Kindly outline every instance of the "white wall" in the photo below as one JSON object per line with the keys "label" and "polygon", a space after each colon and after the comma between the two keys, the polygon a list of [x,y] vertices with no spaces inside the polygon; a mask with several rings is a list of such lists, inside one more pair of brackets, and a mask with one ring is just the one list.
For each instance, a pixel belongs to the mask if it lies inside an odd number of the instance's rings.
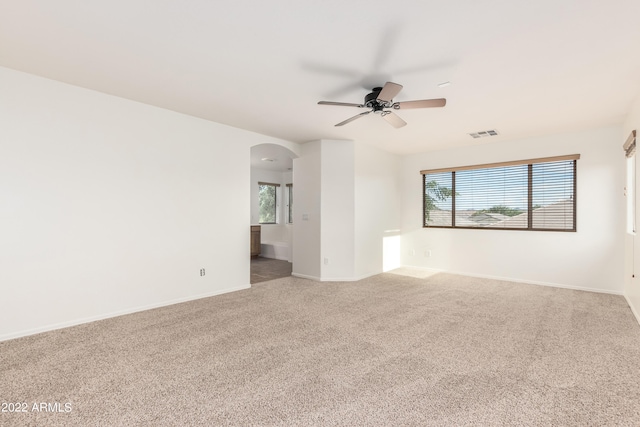
{"label": "white wall", "polygon": [[[324,281],[352,281],[400,266],[398,245],[400,240],[400,182],[399,177],[400,157],[380,150],[367,144],[341,140],[321,140],[303,144],[303,153],[299,159],[294,159],[294,218],[295,226],[293,275]],[[306,213],[307,220],[302,219]]]}
{"label": "white wall", "polygon": [[[615,126],[588,131],[474,146],[468,148],[425,153],[420,155],[406,156],[403,161],[404,183],[402,202],[402,264],[410,266],[433,268],[466,274],[616,293],[623,291],[624,222],[625,208],[622,188],[624,184],[624,157],[621,153],[622,128]],[[422,179],[419,170],[581,153],[577,166],[577,232],[541,232],[451,229],[422,229]],[[425,257],[425,251],[431,251],[431,257]]]}
{"label": "white wall", "polygon": [[400,172],[401,160],[400,156],[394,155],[360,142],[356,142],[355,147],[355,278],[362,278],[400,267],[401,217],[400,213],[401,203],[401,191]]}
{"label": "white wall", "polygon": [[[0,234],[0,287],[3,303],[0,312],[0,340],[155,306],[249,287],[250,146],[262,143],[282,143],[279,140],[0,67]],[[199,273],[201,268],[207,269],[204,278]]]}
{"label": "white wall", "polygon": [[321,234],[322,280],[330,280],[334,281],[354,279],[355,252],[354,244],[355,198],[355,161],[354,142],[343,140],[323,140],[321,147]]}
{"label": "white wall", "polygon": [[293,160],[294,177],[295,181],[294,188],[294,217],[295,231],[293,235],[293,259],[292,274],[296,276],[320,280],[321,274],[320,262],[321,254],[321,141],[313,141],[302,144],[299,157]]}
{"label": "white wall", "polygon": [[353,141],[319,140],[303,144],[301,157],[294,160],[294,219],[295,229],[293,242],[294,250],[292,275],[324,281],[354,280],[354,145]]}
{"label": "white wall", "polygon": [[[640,274],[640,247],[637,247],[637,236],[629,234],[625,232],[625,257],[626,261],[625,265],[624,282],[624,294],[637,319],[640,323],[640,278],[636,276]],[[631,109],[629,114],[624,123],[622,137],[619,142],[619,150],[618,155],[623,157],[622,145],[633,129],[636,130],[637,137],[640,130],[640,93]],[[640,211],[640,192],[636,190],[636,225],[640,223],[637,218]],[[636,171],[638,171],[640,151],[637,151],[635,158],[636,166]],[[640,183],[640,172],[636,172],[636,189]]]}

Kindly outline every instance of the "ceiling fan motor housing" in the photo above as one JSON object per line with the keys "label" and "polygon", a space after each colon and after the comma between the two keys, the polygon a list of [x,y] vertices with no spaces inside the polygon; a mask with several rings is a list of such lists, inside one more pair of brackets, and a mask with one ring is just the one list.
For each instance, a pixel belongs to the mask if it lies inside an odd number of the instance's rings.
{"label": "ceiling fan motor housing", "polygon": [[379,102],[377,99],[383,87],[377,87],[372,89],[374,90],[365,96],[364,103],[365,106],[372,108],[374,113],[383,111],[384,107],[389,107],[383,102]]}

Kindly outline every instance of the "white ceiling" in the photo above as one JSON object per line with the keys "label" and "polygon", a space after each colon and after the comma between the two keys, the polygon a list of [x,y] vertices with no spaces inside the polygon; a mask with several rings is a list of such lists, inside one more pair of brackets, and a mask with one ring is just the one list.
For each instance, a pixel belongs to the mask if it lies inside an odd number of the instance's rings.
{"label": "white ceiling", "polygon": [[[114,0],[99,2],[80,0],[0,0],[0,65],[268,135],[300,143],[321,138],[358,140],[398,153],[409,153],[621,123],[640,90],[640,0],[465,0],[441,1],[324,0],[220,1],[202,0]],[[405,85],[395,101],[447,97],[445,108],[397,112],[409,125],[396,130],[378,116],[370,115],[337,129],[333,125],[362,111],[354,108],[316,105],[319,100],[360,103],[372,87],[382,85],[389,80]],[[497,129],[501,136],[475,140],[466,134],[489,129]],[[443,81],[452,81],[448,88],[437,87]]]}

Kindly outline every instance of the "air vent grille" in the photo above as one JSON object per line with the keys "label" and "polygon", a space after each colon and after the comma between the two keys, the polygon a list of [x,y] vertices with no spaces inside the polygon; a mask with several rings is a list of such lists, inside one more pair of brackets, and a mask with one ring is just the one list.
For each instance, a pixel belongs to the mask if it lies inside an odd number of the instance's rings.
{"label": "air vent grille", "polygon": [[473,133],[469,133],[470,136],[475,139],[480,138],[493,136],[497,136],[498,134],[497,130],[485,130],[487,131],[482,131]]}

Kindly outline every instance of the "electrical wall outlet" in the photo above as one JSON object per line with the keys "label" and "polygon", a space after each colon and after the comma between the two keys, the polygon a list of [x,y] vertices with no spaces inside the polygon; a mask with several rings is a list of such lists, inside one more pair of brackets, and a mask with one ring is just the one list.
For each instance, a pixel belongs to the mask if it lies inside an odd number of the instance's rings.
{"label": "electrical wall outlet", "polygon": [[324,261],[324,265],[328,265],[329,263],[329,258],[326,258],[325,256]]}
{"label": "electrical wall outlet", "polygon": [[200,271],[200,276],[205,276],[206,273],[205,268],[201,268]]}

